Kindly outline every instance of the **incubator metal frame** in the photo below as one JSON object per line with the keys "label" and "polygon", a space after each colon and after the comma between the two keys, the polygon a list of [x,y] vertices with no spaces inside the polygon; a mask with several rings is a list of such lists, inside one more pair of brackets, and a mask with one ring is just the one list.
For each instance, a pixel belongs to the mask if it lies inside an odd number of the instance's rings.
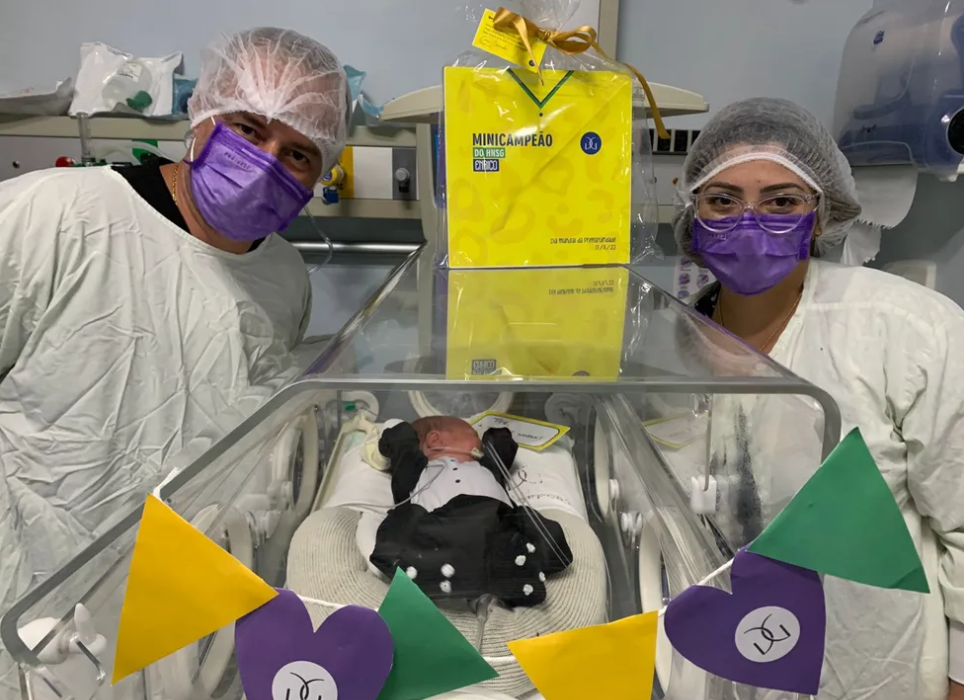
{"label": "incubator metal frame", "polygon": [[[661,600],[644,600],[644,588],[653,595],[653,561],[668,555],[666,537],[659,537],[656,508],[647,515],[627,506],[627,494],[654,486],[644,480],[638,466],[644,459],[654,467],[646,474],[672,493],[673,507],[685,511],[690,507],[685,487],[675,476],[652,438],[641,426],[628,397],[637,395],[668,394],[800,395],[812,398],[824,413],[821,454],[824,459],[840,440],[840,413],[829,393],[783,370],[779,376],[698,378],[668,375],[610,380],[525,379],[513,378],[487,380],[482,391],[571,395],[590,399],[596,420],[585,428],[585,464],[579,464],[585,501],[600,522],[592,523],[610,563],[619,562],[620,572],[610,571],[610,617],[614,619],[663,605]],[[333,399],[359,392],[479,392],[481,382],[429,376],[414,377],[385,372],[380,376],[325,376],[349,347],[352,337],[369,321],[407,275],[418,279],[415,292],[419,315],[419,345],[425,348],[425,290],[435,272],[430,263],[432,252],[424,247],[406,260],[341,331],[334,336],[308,370],[307,376],[283,389],[193,463],[160,487],[160,498],[170,498],[209,467],[223,468],[226,457],[244,454],[278,439],[280,424],[288,431],[306,416]],[[0,637],[9,653],[20,663],[22,686],[26,681],[23,666],[42,667],[34,650],[27,647],[20,636],[21,618],[137,524],[142,510],[137,509],[122,519],[66,565],[19,600],[0,621]],[[707,574],[723,562],[718,541],[707,528],[688,529],[684,526],[674,534],[670,546],[691,548],[704,561]],[[621,454],[630,483],[623,485],[623,494],[611,492],[595,472],[597,459],[612,459]],[[669,671],[673,661],[664,657],[657,662],[658,679],[664,687],[674,675],[677,687],[704,686],[703,680]],[[125,556],[116,561],[77,602],[87,603],[112,576],[126,575]],[[68,614],[35,648],[40,649],[72,623]],[[298,498],[298,502],[312,502],[325,484],[326,473],[318,480],[311,498]],[[680,314],[695,316],[695,312],[667,296]],[[87,658],[104,674],[97,658],[88,653]],[[637,281],[646,282],[631,268],[628,273]],[[643,557],[651,560],[645,571]]]}

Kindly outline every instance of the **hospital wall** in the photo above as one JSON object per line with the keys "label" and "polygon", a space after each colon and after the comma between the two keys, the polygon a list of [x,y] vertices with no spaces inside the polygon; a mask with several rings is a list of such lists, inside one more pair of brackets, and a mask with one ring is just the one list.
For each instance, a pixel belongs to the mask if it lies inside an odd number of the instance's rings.
{"label": "hospital wall", "polygon": [[[378,103],[438,82],[442,64],[455,58],[471,41],[475,29],[466,17],[482,6],[502,4],[496,0],[356,0],[350,2],[294,0],[203,0],[127,2],[123,0],[86,0],[82,2],[0,0],[0,91],[50,84],[76,72],[80,42],[98,40],[143,56],[162,56],[179,50],[185,56],[185,75],[197,75],[199,49],[217,33],[264,24],[295,28],[329,45],[343,61],[368,72],[365,88]],[[618,58],[634,63],[649,79],[701,92],[714,108],[738,98],[759,95],[793,98],[829,118],[844,39],[859,17],[873,4],[866,0],[620,0]],[[681,126],[700,125],[704,116],[680,119]]]}

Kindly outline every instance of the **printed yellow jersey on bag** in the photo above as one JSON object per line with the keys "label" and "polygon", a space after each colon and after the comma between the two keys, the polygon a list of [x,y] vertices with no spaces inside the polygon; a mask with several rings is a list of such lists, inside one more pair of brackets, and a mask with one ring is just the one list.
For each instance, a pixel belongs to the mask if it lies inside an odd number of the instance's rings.
{"label": "printed yellow jersey on bag", "polygon": [[461,270],[448,272],[448,310],[446,336],[446,378],[459,380],[506,377],[547,378],[589,377],[593,379],[616,379],[620,373],[629,278],[627,268],[618,267],[578,268],[576,267],[539,269]]}
{"label": "printed yellow jersey on bag", "polygon": [[509,69],[449,67],[444,72],[444,141],[449,259],[449,267],[494,267],[629,263],[631,231],[632,128],[632,76],[617,72],[543,70],[540,74]]}

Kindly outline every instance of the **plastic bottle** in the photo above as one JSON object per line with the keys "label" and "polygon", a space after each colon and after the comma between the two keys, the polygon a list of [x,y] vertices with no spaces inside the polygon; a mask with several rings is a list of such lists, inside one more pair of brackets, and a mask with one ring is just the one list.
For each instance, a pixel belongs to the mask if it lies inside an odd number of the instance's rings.
{"label": "plastic bottle", "polygon": [[130,60],[125,63],[105,81],[103,93],[107,103],[111,105],[112,110],[118,103],[142,113],[153,101],[149,93],[152,82],[152,76],[149,69],[142,62],[135,60]]}

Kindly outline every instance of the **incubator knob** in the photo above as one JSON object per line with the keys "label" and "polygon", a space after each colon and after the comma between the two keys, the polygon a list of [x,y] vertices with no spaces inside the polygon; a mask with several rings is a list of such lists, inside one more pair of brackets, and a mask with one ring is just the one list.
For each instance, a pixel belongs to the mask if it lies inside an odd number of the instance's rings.
{"label": "incubator knob", "polygon": [[407,168],[399,168],[393,173],[400,193],[406,193],[409,191],[411,180],[411,174]]}
{"label": "incubator knob", "polygon": [[709,515],[715,513],[717,505],[718,483],[714,476],[705,476],[703,477],[692,477],[691,482],[690,505],[693,512],[699,515]]}
{"label": "incubator knob", "polygon": [[269,511],[256,514],[255,519],[255,525],[257,534],[261,542],[271,538],[274,534],[276,530],[281,517],[279,511]]}
{"label": "incubator knob", "polygon": [[[75,632],[65,628],[37,653],[38,658],[43,664],[52,665],[63,663],[69,655],[82,653],[81,645],[94,657],[101,655],[108,649],[106,639],[95,630],[90,612],[81,603],[75,607],[74,618]],[[29,623],[17,631],[28,648],[34,649],[61,621],[57,618],[42,618]]]}
{"label": "incubator knob", "polygon": [[620,527],[622,531],[626,545],[631,548],[636,546],[639,536],[642,531],[643,523],[643,518],[641,514],[637,512],[625,512],[620,514]]}
{"label": "incubator knob", "polygon": [[74,619],[76,633],[70,637],[70,650],[76,653],[80,653],[79,643],[83,645],[88,651],[96,656],[103,653],[106,649],[106,639],[101,635],[97,634],[90,612],[82,603],[75,606]]}
{"label": "incubator knob", "polygon": [[618,480],[614,479],[609,479],[609,485],[610,503],[614,505],[618,502],[620,494],[620,488]]}

